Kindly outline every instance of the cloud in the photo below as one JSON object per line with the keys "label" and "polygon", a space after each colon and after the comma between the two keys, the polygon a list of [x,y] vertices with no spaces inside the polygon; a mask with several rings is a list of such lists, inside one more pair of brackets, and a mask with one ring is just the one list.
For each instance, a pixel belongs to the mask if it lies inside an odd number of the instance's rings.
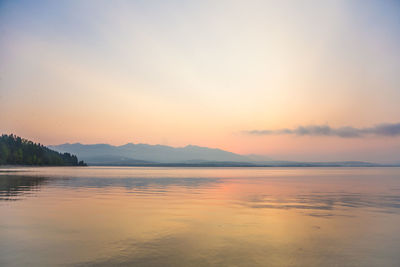
{"label": "cloud", "polygon": [[344,138],[359,138],[369,136],[388,136],[392,137],[396,136],[400,136],[400,123],[395,123],[393,124],[379,124],[372,127],[364,128],[357,128],[349,126],[341,127],[337,128],[333,128],[327,125],[314,125],[300,126],[296,128],[291,129],[287,128],[274,130],[256,130],[244,131],[245,134],[254,135],[285,135],[308,136],[334,136]]}

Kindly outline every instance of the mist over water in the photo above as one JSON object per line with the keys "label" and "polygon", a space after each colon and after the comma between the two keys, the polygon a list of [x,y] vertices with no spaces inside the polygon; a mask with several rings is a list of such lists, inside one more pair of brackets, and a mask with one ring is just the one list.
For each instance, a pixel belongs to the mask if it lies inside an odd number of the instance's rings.
{"label": "mist over water", "polygon": [[146,266],[400,266],[400,229],[400,168],[155,168],[133,167],[92,167],[72,168],[53,167],[49,168],[24,168],[0,169],[0,266],[113,266],[117,265]]}

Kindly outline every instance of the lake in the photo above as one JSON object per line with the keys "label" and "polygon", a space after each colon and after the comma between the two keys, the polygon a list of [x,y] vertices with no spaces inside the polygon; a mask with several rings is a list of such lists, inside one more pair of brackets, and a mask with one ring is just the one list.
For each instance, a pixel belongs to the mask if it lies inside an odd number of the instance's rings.
{"label": "lake", "polygon": [[135,167],[23,167],[0,169],[0,266],[400,266],[400,168],[157,168]]}

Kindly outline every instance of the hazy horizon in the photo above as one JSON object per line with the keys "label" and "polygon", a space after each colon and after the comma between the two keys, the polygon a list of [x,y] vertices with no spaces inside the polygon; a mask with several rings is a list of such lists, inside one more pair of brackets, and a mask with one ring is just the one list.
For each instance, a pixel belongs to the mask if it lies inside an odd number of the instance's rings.
{"label": "hazy horizon", "polygon": [[400,77],[398,73],[400,66],[400,3],[395,1],[111,1],[0,1],[0,133],[11,133],[48,145],[67,143],[106,143],[119,146],[130,142],[183,147],[190,144],[205,147],[217,148],[243,155],[251,154],[264,155],[279,160],[312,161],[340,161],[353,160],[377,162],[400,162]]}
{"label": "hazy horizon", "polygon": [[[68,152],[77,155],[81,157],[81,153],[86,150],[79,152],[75,150],[61,149],[62,147],[72,145],[78,145],[82,146],[82,148],[90,146],[104,145],[113,147],[117,148],[121,148],[125,147],[129,145],[140,145],[149,146],[154,148],[158,146],[167,147],[177,149],[181,149],[193,147],[196,148],[204,148],[214,150],[214,149],[234,153],[234,154],[247,157],[247,159],[243,159],[238,161],[247,162],[277,161],[319,162],[330,162],[353,161],[363,161],[367,162],[368,160],[357,160],[350,158],[342,158],[338,159],[332,158],[331,160],[322,158],[299,160],[295,157],[287,157],[277,158],[270,155],[262,154],[245,154],[235,153],[231,151],[221,149],[217,147],[213,147],[199,146],[191,144],[184,146],[170,146],[158,144],[154,144],[138,143],[130,142],[125,144],[119,145],[115,145],[104,143],[82,143],[78,142],[72,143],[66,142],[68,143],[49,145],[49,147],[57,151],[62,152]],[[373,161],[369,160],[370,164],[371,163],[392,164],[400,164],[400,161],[392,160],[383,160]],[[157,162],[157,158],[150,158],[152,157],[144,159],[147,160]],[[131,157],[132,159],[139,160],[144,160],[140,157]],[[107,153],[101,152],[102,156],[107,156]],[[198,160],[207,160],[207,157]],[[230,161],[228,158],[222,161]],[[184,158],[180,161],[177,162],[184,162]],[[172,161],[164,160],[164,162],[170,162]],[[157,157],[162,155],[160,154],[155,156]],[[213,159],[208,159],[209,161],[213,161]],[[84,156],[83,159],[87,160]]]}

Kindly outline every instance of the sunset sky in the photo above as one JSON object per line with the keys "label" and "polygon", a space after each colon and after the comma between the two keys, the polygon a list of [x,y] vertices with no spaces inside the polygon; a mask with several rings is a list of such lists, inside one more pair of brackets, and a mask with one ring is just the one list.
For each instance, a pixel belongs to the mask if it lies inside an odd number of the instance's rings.
{"label": "sunset sky", "polygon": [[48,145],[70,142],[124,144],[128,142],[185,146],[189,144],[219,148],[242,154],[260,154],[283,160],[363,160],[381,162],[400,162],[400,1],[218,1],[0,1],[0,133],[12,133]]}

